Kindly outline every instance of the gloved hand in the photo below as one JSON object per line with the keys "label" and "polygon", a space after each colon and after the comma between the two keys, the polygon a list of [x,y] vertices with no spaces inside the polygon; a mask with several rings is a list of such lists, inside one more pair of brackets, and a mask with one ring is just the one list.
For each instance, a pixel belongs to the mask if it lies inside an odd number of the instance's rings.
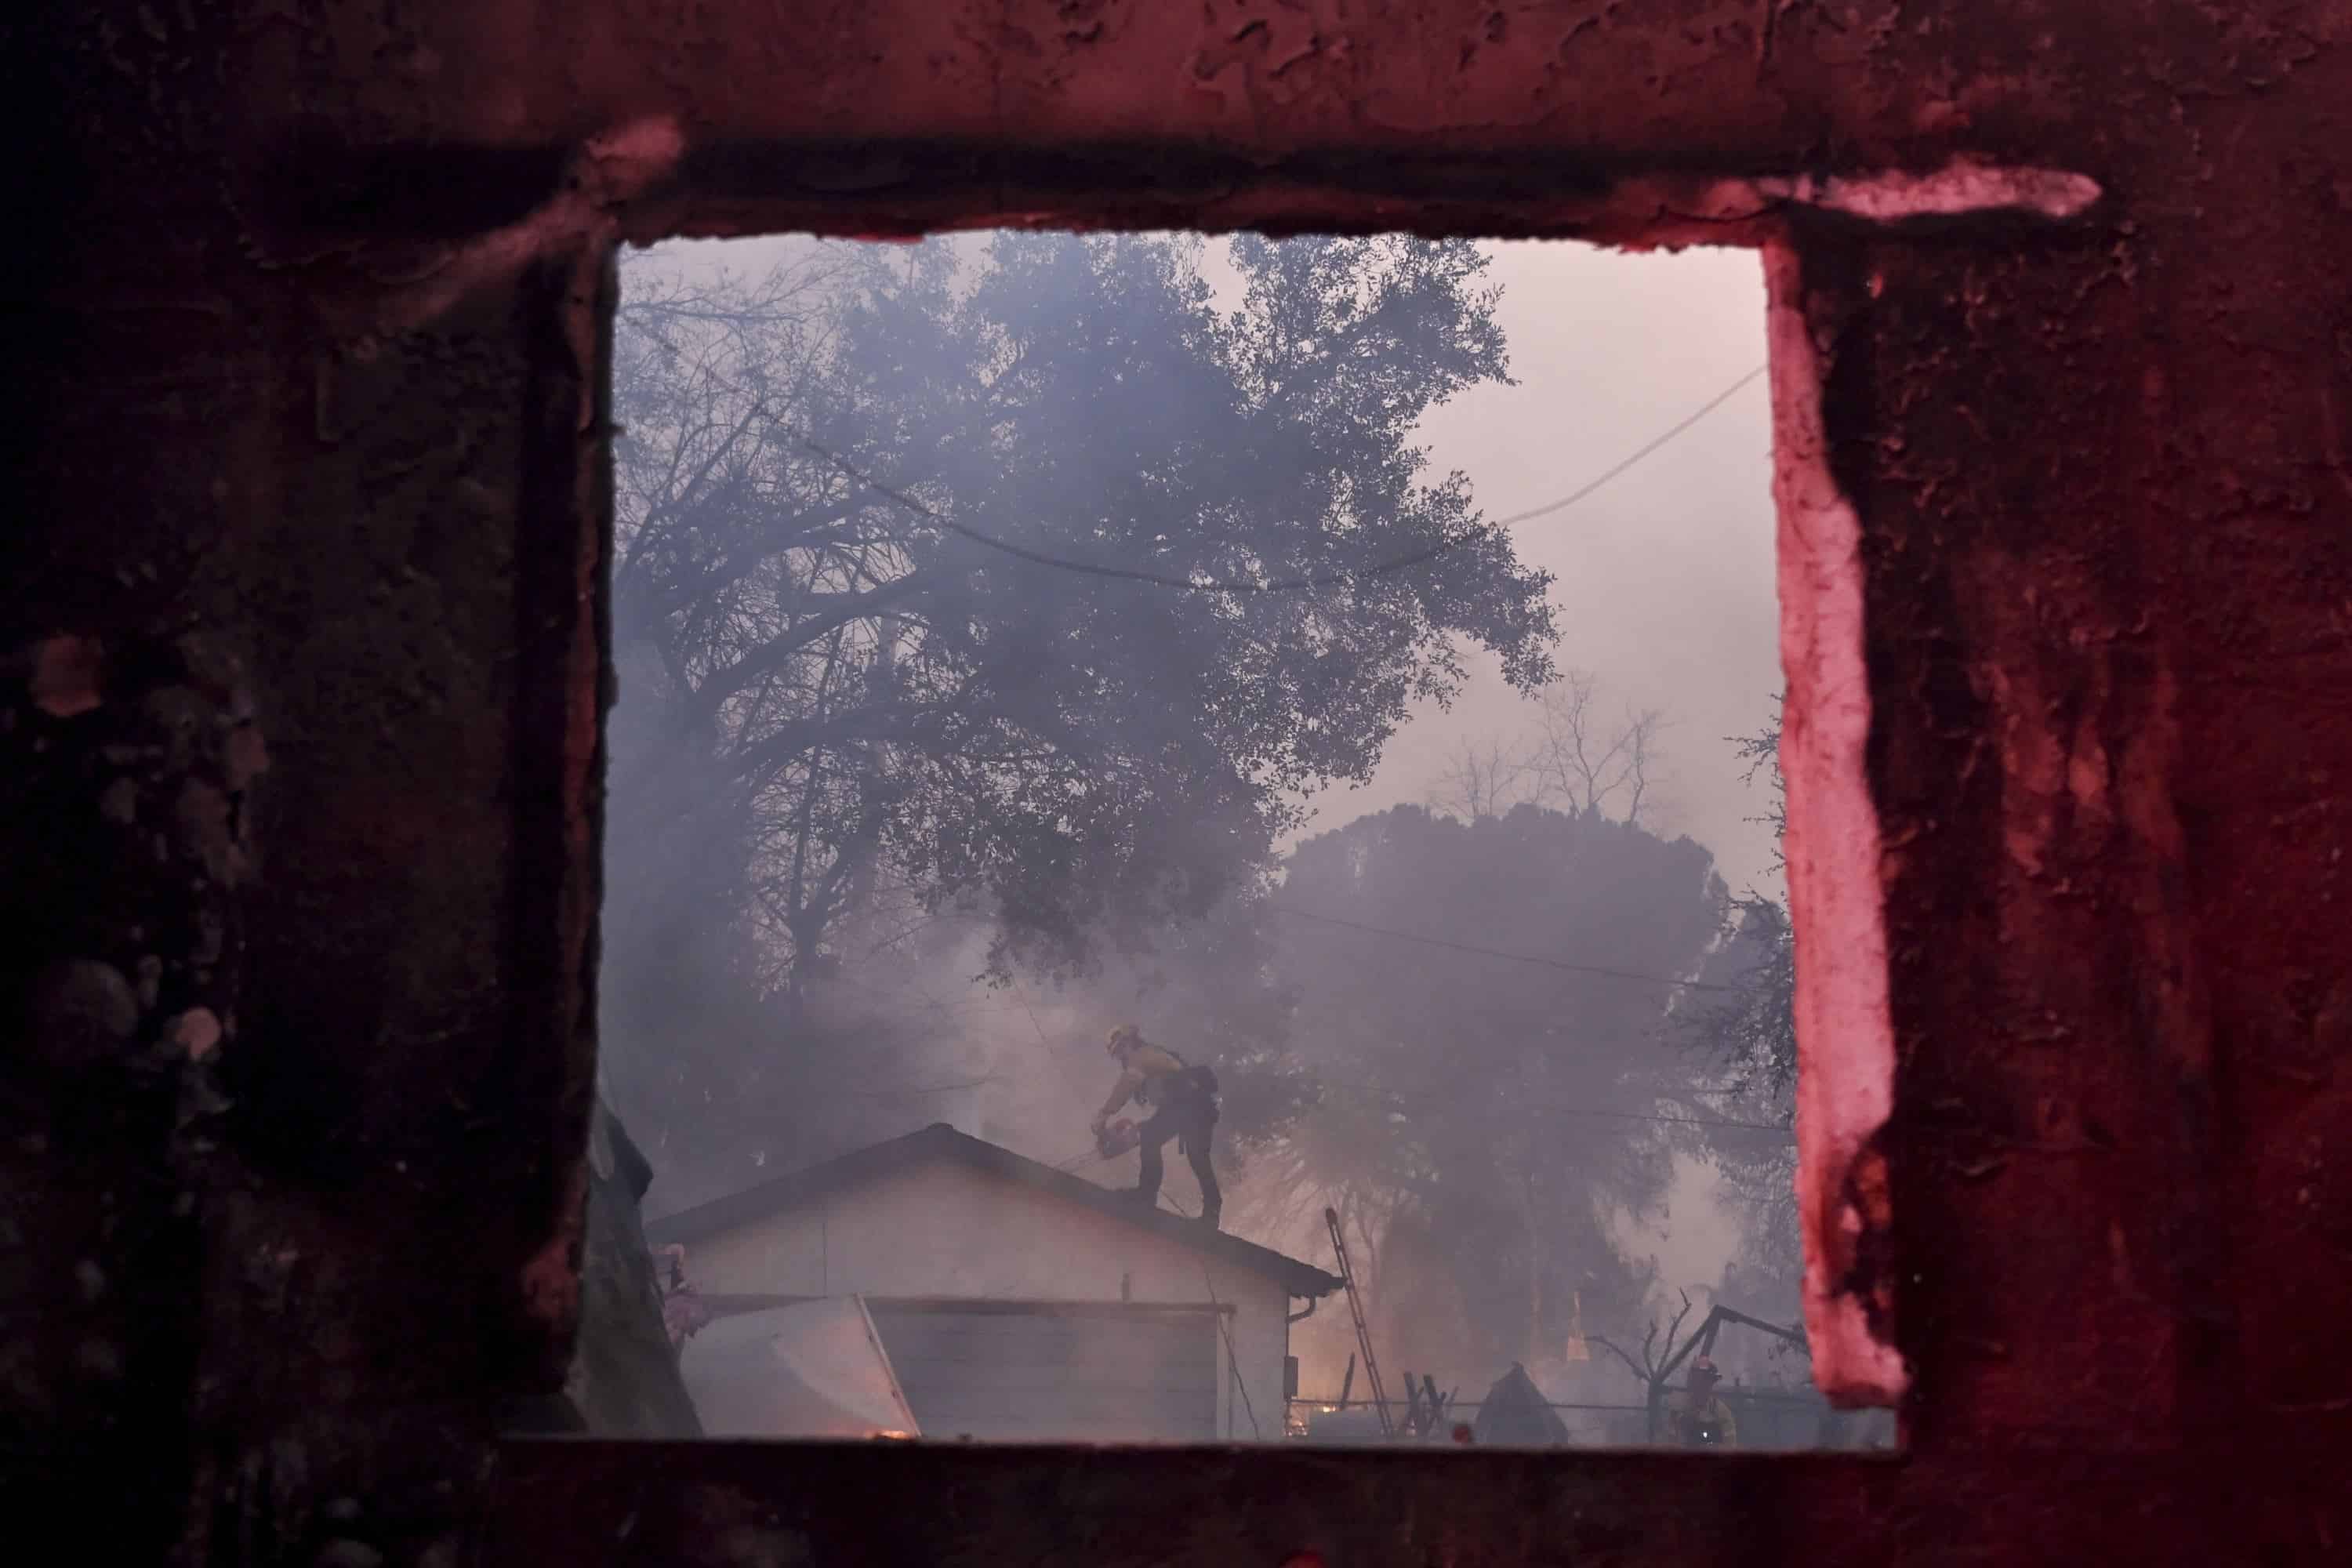
{"label": "gloved hand", "polygon": [[1091,1119],[1089,1125],[1091,1133],[1098,1142],[1103,1137],[1108,1125],[1108,1119],[1099,1113]]}

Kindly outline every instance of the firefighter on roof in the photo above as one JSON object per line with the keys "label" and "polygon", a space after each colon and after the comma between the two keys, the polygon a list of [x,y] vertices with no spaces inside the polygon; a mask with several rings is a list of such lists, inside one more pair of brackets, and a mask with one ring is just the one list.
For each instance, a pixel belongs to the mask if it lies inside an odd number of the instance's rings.
{"label": "firefighter on roof", "polygon": [[1211,1163],[1211,1144],[1219,1112],[1216,1079],[1209,1068],[1188,1065],[1175,1052],[1146,1041],[1133,1025],[1122,1025],[1111,1030],[1107,1047],[1122,1070],[1110,1097],[1090,1124],[1099,1145],[1103,1142],[1110,1119],[1132,1099],[1153,1111],[1138,1131],[1142,1161],[1135,1196],[1147,1205],[1155,1205],[1163,1173],[1162,1149],[1171,1137],[1176,1139],[1199,1183],[1202,1204],[1202,1221],[1213,1229],[1219,1223],[1223,1198]]}

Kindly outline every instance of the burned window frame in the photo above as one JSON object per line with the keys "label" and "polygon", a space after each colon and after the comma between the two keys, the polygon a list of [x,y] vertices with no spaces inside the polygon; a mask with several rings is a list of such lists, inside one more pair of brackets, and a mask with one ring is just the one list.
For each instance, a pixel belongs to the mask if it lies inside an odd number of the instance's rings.
{"label": "burned window frame", "polygon": [[[0,1170],[13,1191],[9,1490],[73,1531],[105,1527],[216,1562],[1011,1560],[1425,1563],[1978,1560],[2320,1561],[2345,1540],[2344,1177],[2343,938],[2330,853],[2348,750],[2326,725],[2342,683],[2343,204],[2329,155],[2352,128],[2340,24],[2295,6],[1534,8],[1443,1],[1375,14],[1240,0],[1209,16],[1115,4],[871,5],[779,39],[775,9],[604,3],[525,17],[508,6],[317,7],[255,26],[243,7],[48,7],[11,37],[50,55],[19,100],[43,127],[16,283],[19,374],[46,392],[15,427],[9,764],[17,980],[38,977]],[[1901,1459],[517,1444],[493,1447],[507,1402],[560,1385],[570,1347],[593,1065],[603,481],[598,326],[615,239],[801,230],[875,237],[1019,222],[1726,242],[1783,227],[1813,303],[1827,467],[1859,516],[1869,588],[1867,785],[1880,814],[1896,1102],[1835,1197],[1864,1218],[1891,1193],[1891,1227],[1822,1267],[1833,1293],[1901,1286],[1895,1335],[1914,1379]],[[1963,212],[1887,228],[1863,212],[1714,209],[1714,184],[1941,166],[1969,153],[2095,174],[2113,203],[2068,231]],[[220,1065],[233,1109],[173,1076]]]}
{"label": "burned window frame", "polygon": [[[1822,445],[1823,368],[1836,340],[1867,337],[1854,287],[1873,247],[1898,238],[1948,247],[2011,245],[2046,230],[2080,228],[2097,191],[2079,179],[2057,211],[2034,207],[2053,174],[2032,170],[1972,209],[1940,210],[1901,174],[1894,213],[1868,210],[1864,178],[1842,183],[1787,175],[1489,171],[1490,190],[1454,163],[1425,168],[1402,158],[1343,184],[1308,164],[1284,181],[1252,180],[1257,203],[1242,217],[1219,205],[1237,170],[1182,166],[1164,150],[1097,149],[1076,157],[916,149],[775,148],[686,155],[614,197],[609,227],[583,236],[571,264],[596,287],[573,289],[569,337],[604,332],[617,286],[613,243],[791,232],[872,240],[1002,223],[1013,211],[1027,226],[1391,233],[1402,203],[1416,234],[1573,239],[1637,248],[1695,243],[1744,246],[1765,253],[1771,310],[1790,318],[1773,342],[1776,485],[1783,552],[1792,547],[1792,509],[1853,508]],[[1659,1517],[1635,1496],[1648,1486],[1693,1493],[1735,1535],[1776,1488],[1766,1515],[1805,1507],[1808,1488],[1836,1497],[1870,1496],[1903,1454],[1748,1456],[1719,1473],[1717,1458],[1662,1450],[1426,1454],[1031,1447],[984,1458],[957,1447],[894,1453],[787,1442],[710,1446],[517,1439],[504,1446],[492,1537],[513,1546],[550,1530],[583,1547],[605,1527],[689,1554],[725,1539],[789,1557],[819,1542],[899,1542],[911,1554],[945,1549],[948,1538],[836,1505],[846,1492],[940,1487],[989,1500],[958,1549],[1034,1541],[1047,1523],[1010,1502],[1028,1485],[1087,1490],[1087,1517],[1148,1516],[1180,1532],[1196,1561],[1243,1551],[1243,1538],[1287,1543],[1268,1561],[1360,1560],[1365,1545],[1325,1510],[1255,1505],[1208,1525],[1215,1494],[1249,1465],[1253,1497],[1351,1489],[1395,1518],[1397,1481],[1430,1505],[1526,1488],[1549,1500],[1523,1527],[1595,1543]],[[1890,1046],[1841,1064],[1807,1058],[1807,1078],[1843,1071],[1831,1096],[1815,1095],[1817,1136],[1801,1144],[1801,1185],[1822,1208],[1808,1216],[1809,1321],[1845,1342],[1833,1372],[1843,1403],[1895,1405],[1905,1378],[1894,1345],[1895,1286],[1884,1253],[1893,1223],[1881,1146],[1895,1068]],[[814,195],[813,169],[836,170],[842,158],[895,171],[888,203]],[[1859,553],[1819,565],[1860,610]],[[1858,752],[1846,758],[1848,801],[1865,789]],[[1795,707],[1840,700],[1819,679]],[[908,167],[934,169],[936,184],[904,178]],[[1811,448],[1793,477],[1790,447]],[[1839,1249],[1823,1268],[1819,1237]],[[1791,815],[1806,817],[1801,783]],[[1175,1500],[1205,1487],[1190,1510]],[[1853,1103],[1883,1109],[1856,1120]]]}

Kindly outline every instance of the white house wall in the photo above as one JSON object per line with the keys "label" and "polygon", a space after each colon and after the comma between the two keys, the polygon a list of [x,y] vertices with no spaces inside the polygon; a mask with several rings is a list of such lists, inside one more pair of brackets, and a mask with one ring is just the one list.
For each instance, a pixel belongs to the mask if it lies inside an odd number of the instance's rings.
{"label": "white house wall", "polygon": [[1220,1429],[1235,1439],[1257,1435],[1272,1440],[1282,1435],[1289,1297],[1280,1282],[1016,1182],[943,1159],[892,1173],[698,1243],[689,1250],[688,1269],[698,1290],[707,1294],[830,1295],[1197,1304],[1218,1301],[1234,1309],[1226,1320],[1246,1399],[1235,1400],[1232,1376],[1220,1370]]}

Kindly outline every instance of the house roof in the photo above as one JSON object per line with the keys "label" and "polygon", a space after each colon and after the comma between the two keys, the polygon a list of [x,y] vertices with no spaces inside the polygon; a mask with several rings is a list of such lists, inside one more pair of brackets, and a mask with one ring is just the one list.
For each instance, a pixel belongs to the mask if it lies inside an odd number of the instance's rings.
{"label": "house roof", "polygon": [[805,1204],[819,1197],[935,1160],[953,1161],[1087,1207],[1141,1230],[1285,1283],[1290,1295],[1318,1300],[1342,1286],[1339,1278],[1284,1254],[1160,1210],[1145,1208],[1118,1193],[962,1132],[945,1123],[935,1123],[918,1131],[877,1144],[654,1221],[645,1227],[653,1245],[690,1244]]}

